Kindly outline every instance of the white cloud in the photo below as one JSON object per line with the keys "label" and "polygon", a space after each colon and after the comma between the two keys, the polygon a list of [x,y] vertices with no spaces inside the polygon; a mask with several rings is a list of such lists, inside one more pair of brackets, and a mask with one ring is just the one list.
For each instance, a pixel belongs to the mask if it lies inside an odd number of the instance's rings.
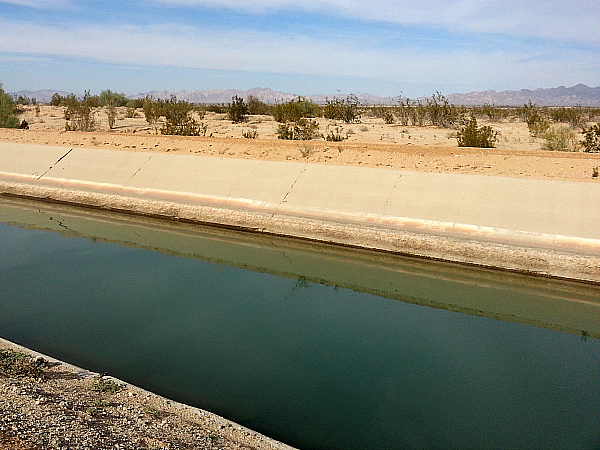
{"label": "white cloud", "polygon": [[[247,30],[227,30],[206,32],[198,28],[169,24],[143,27],[131,25],[127,26],[73,25],[58,28],[22,22],[12,22],[0,18],[0,52],[22,55],[49,55],[80,58],[113,63],[155,66],[166,66],[224,70],[250,71],[260,73],[305,74],[328,76],[361,77],[412,83],[425,79],[430,84],[447,85],[449,80],[489,87],[500,84],[517,86],[548,85],[587,81],[589,73],[598,73],[597,54],[585,53],[554,54],[550,57],[543,55],[534,55],[520,51],[476,52],[458,49],[448,51],[407,47],[400,52],[392,49],[374,50],[356,39],[338,40],[334,43],[314,37]],[[557,81],[537,82],[549,77],[555,77]]]}
{"label": "white cloud", "polygon": [[71,0],[0,0],[0,3],[5,3],[34,8],[41,9],[58,9],[63,7],[69,4]]}
{"label": "white cloud", "polygon": [[294,11],[317,12],[324,15],[341,16],[362,20],[371,20],[406,25],[437,26],[455,31],[499,34],[518,37],[533,37],[556,40],[567,40],[600,44],[600,3],[596,0],[556,0],[534,1],[512,0],[373,0],[366,2],[362,0],[254,0],[250,2],[245,0],[153,0],[163,4],[223,8],[254,13],[262,13],[281,10]]}

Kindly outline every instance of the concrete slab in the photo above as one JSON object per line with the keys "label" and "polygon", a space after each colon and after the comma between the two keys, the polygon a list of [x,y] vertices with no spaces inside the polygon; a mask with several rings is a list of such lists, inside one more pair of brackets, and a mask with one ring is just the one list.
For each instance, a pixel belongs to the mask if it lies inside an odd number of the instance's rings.
{"label": "concrete slab", "polygon": [[0,143],[0,172],[19,174],[34,177],[39,177],[47,171],[62,157],[71,149],[69,147],[55,146],[29,145],[26,146],[22,145],[6,143]]}
{"label": "concrete slab", "polygon": [[[126,210],[137,213],[186,218],[191,220],[385,250],[421,254],[425,256],[476,263],[484,260],[471,255],[488,253],[485,264],[498,259],[493,252],[510,252],[505,245],[534,246],[600,255],[600,184],[517,179],[505,177],[428,173],[368,168],[233,159],[225,158],[78,148],[74,149],[18,144],[0,144],[0,191]],[[583,270],[600,278],[600,266],[585,259],[578,260],[575,271]],[[466,243],[457,239],[496,243],[501,246],[492,250],[478,244],[468,252]],[[435,244],[418,236],[423,233],[439,235]],[[529,263],[524,249],[517,266],[527,268]],[[516,259],[511,257],[513,262],[503,261],[504,266],[514,267]],[[558,268],[564,260],[551,256]],[[545,267],[546,255],[538,257]],[[406,233],[412,233],[409,246]]]}

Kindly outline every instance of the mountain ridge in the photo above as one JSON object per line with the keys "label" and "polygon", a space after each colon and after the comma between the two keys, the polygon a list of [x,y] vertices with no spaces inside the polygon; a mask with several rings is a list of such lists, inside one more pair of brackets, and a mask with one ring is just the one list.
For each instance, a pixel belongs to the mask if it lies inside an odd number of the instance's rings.
{"label": "mountain ridge", "polygon": [[[457,105],[474,106],[489,104],[493,104],[497,106],[521,106],[530,102],[539,106],[600,106],[600,87],[589,87],[583,84],[578,84],[570,87],[561,86],[554,88],[543,88],[532,90],[526,89],[501,91],[489,90],[450,94],[446,96],[450,103]],[[298,95],[270,89],[263,87],[256,87],[248,90],[228,89],[200,90],[173,92],[164,90],[147,92],[126,96],[131,99],[142,98],[148,95],[158,99],[168,99],[174,96],[178,99],[194,103],[214,104],[219,103],[230,103],[233,96],[237,96],[246,99],[251,95],[267,103],[285,102],[297,98]],[[405,98],[400,96],[390,97],[384,97],[363,93],[356,96],[361,103],[372,105],[388,105],[397,104],[399,100]],[[56,91],[61,95],[67,95],[67,92],[47,90],[31,91],[23,90],[13,94],[36,99],[39,103],[48,103]],[[317,103],[325,103],[327,99],[338,98],[346,98],[348,94],[316,94],[302,97]],[[416,100],[425,100],[424,96]]]}

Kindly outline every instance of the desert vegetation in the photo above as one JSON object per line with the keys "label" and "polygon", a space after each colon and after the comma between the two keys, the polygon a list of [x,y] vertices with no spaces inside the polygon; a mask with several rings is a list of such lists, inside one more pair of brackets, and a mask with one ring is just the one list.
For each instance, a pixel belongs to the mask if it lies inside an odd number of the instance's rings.
{"label": "desert vegetation", "polygon": [[488,125],[479,127],[475,117],[471,116],[470,118],[463,119],[464,124],[457,134],[458,147],[469,147],[490,148],[494,147],[495,143],[497,140],[498,133],[492,129],[492,127]]}
{"label": "desert vegetation", "polygon": [[[595,153],[600,151],[598,143],[600,108],[584,107],[538,107],[530,102],[520,107],[505,107],[487,104],[467,107],[452,104],[438,91],[430,97],[416,100],[403,98],[393,105],[362,105],[356,95],[327,99],[325,104],[317,104],[302,97],[268,104],[253,96],[246,98],[234,96],[229,104],[198,105],[174,98],[165,100],[149,97],[128,100],[124,94],[106,90],[97,95],[91,95],[88,90],[83,97],[55,94],[49,104],[63,109],[65,122],[64,129],[70,131],[120,130],[137,117],[144,117],[149,127],[155,134],[196,136],[223,135],[224,126],[212,125],[203,121],[206,114],[210,114],[210,123],[217,119],[240,125],[250,123],[246,128],[236,132],[239,138],[258,139],[257,123],[274,121],[272,131],[266,133],[261,125],[261,139],[274,138],[288,140],[312,140],[319,139],[331,142],[340,142],[350,139],[354,133],[371,133],[376,122],[387,128],[381,130],[380,140],[384,142],[413,141],[421,134],[414,129],[441,129],[433,138],[441,141],[454,138],[456,146],[492,147],[508,141],[504,135],[506,124],[525,124],[529,133],[529,142],[538,148],[553,151],[581,151]],[[18,118],[24,108],[37,108],[35,117],[39,117],[40,106],[34,100],[23,97],[14,98],[2,91],[0,86],[0,127],[29,126]]]}
{"label": "desert vegetation", "polygon": [[5,92],[2,88],[2,84],[0,82],[0,127],[7,128],[17,128],[20,124],[19,120],[17,116],[18,110],[11,96]]}

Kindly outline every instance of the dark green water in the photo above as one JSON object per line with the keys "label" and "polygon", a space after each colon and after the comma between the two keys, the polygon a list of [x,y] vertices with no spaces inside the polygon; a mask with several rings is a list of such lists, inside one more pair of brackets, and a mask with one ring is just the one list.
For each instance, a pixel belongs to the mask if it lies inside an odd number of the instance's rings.
{"label": "dark green water", "polygon": [[[406,302],[340,287],[324,276],[324,284],[314,283],[317,275],[282,276],[243,268],[248,263],[224,264],[191,257],[185,258],[66,234],[25,228],[19,225],[0,223],[0,336],[95,371],[105,372],[177,400],[207,409],[294,446],[305,449],[515,448],[600,449],[600,341],[584,331],[583,335],[499,320]],[[553,295],[547,281],[539,295],[521,286],[512,291],[508,282],[440,280],[431,275],[439,271],[434,263],[418,271],[400,268],[392,278],[407,290],[406,298],[413,299],[418,288],[428,292],[421,300],[432,303],[469,294],[501,302],[566,296],[563,286]],[[260,252],[258,244],[246,245],[242,240],[227,250],[230,254]],[[5,210],[0,210],[0,222],[15,222]],[[59,225],[67,230],[69,215],[62,217]],[[586,287],[584,298],[599,291]],[[339,257],[342,265],[355,256]],[[193,240],[208,239],[199,233]]]}

